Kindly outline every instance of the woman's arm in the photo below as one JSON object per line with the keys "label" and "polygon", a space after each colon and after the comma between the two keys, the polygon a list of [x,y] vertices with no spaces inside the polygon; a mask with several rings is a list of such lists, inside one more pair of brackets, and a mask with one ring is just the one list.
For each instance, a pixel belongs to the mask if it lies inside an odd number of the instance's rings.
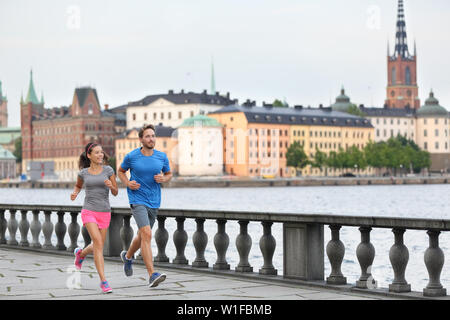
{"label": "woman's arm", "polygon": [[116,178],[115,174],[112,174],[109,179],[110,180],[105,180],[105,182],[106,186],[110,189],[112,194],[115,196],[117,196],[118,192],[117,181],[116,183]]}
{"label": "woman's arm", "polygon": [[83,181],[78,175],[77,180],[77,181],[75,185],[74,190],[71,195],[70,197],[72,201],[74,201],[81,190],[83,185]]}

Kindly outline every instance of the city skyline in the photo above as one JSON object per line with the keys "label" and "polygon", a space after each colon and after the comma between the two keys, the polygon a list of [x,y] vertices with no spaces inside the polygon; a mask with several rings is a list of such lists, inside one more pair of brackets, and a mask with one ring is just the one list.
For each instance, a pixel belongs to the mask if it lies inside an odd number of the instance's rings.
{"label": "city skyline", "polygon": [[[9,126],[20,126],[19,100],[22,94],[26,96],[31,68],[38,97],[43,93],[46,108],[71,104],[72,91],[77,87],[89,85],[97,89],[101,105],[109,104],[110,108],[141,99],[147,95],[165,93],[169,90],[200,92],[211,87],[211,64],[214,59],[215,90],[223,94],[229,93],[241,103],[248,99],[256,100],[258,105],[278,99],[287,101],[291,106],[297,104],[316,106],[333,103],[343,85],[353,103],[382,107],[386,98],[387,72],[386,62],[388,41],[391,55],[394,47],[397,0],[362,1],[348,0],[344,8],[340,2],[322,0],[299,3],[295,1],[251,1],[244,3],[217,1],[213,3],[198,1],[188,5],[180,1],[173,1],[168,4],[149,2],[134,2],[125,6],[116,1],[90,3],[86,1],[36,2],[23,1],[0,4],[0,36],[3,40],[0,52],[0,80],[8,100]],[[432,88],[441,105],[450,110],[450,80],[446,78],[447,68],[439,59],[450,54],[450,44],[443,40],[450,27],[450,4],[444,0],[428,1],[404,0],[409,50],[417,43],[419,96],[422,106]]]}

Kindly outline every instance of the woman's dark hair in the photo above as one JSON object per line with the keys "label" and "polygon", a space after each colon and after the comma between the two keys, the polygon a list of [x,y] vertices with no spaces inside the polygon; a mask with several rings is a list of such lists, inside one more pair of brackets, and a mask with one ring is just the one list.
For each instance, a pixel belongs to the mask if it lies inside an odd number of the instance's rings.
{"label": "woman's dark hair", "polygon": [[[85,147],[85,151],[80,155],[79,159],[79,163],[78,165],[80,170],[86,168],[90,167],[90,160],[87,156],[89,153],[90,155],[94,147],[98,146],[102,146],[100,145],[101,144],[89,142]],[[103,152],[104,156],[103,161],[104,164],[107,164],[108,160],[108,157],[104,151]]]}

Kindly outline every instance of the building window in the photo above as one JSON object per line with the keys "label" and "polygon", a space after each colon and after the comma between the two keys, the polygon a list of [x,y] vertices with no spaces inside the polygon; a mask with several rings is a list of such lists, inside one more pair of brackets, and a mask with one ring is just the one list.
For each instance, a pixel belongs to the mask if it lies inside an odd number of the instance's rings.
{"label": "building window", "polygon": [[168,118],[170,121],[171,117],[171,112],[169,112],[168,114]]}
{"label": "building window", "polygon": [[406,85],[411,85],[411,74],[409,66],[407,66],[405,72],[405,79]]}
{"label": "building window", "polygon": [[134,113],[133,112],[132,117],[133,121],[137,120],[136,119],[136,114]]}
{"label": "building window", "polygon": [[424,133],[424,137],[427,137],[427,130],[425,128]]}
{"label": "building window", "polygon": [[164,114],[165,113],[161,112],[161,120],[165,119],[164,118]]}
{"label": "building window", "polygon": [[157,118],[157,113],[155,113],[157,112],[153,113],[153,120],[156,120]]}
{"label": "building window", "polygon": [[193,117],[194,115],[194,111],[190,111],[190,116]]}
{"label": "building window", "polygon": [[437,129],[435,129],[435,136],[438,137],[439,135],[439,130]]}
{"label": "building window", "polygon": [[178,113],[178,118],[181,119],[182,119],[182,113],[180,110]]}
{"label": "building window", "polygon": [[435,124],[438,124],[439,123],[439,119],[435,119]]}
{"label": "building window", "polygon": [[435,142],[435,149],[439,149],[439,142]]}
{"label": "building window", "polygon": [[427,142],[424,142],[424,149],[427,150],[428,149],[427,146]]}
{"label": "building window", "polygon": [[392,75],[392,84],[395,85],[396,83],[396,70],[394,66],[392,69],[391,77]]}

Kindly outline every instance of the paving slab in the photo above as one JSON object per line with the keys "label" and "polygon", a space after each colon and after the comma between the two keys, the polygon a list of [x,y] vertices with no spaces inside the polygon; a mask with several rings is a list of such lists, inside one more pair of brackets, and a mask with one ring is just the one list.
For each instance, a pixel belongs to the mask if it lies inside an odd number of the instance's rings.
{"label": "paving slab", "polygon": [[[247,279],[208,272],[188,271],[180,269],[158,267],[158,271],[167,273],[167,279],[156,288],[148,288],[148,274],[144,265],[134,264],[134,276],[126,277],[123,272],[123,264],[119,261],[105,260],[105,274],[113,290],[112,294],[103,294],[99,287],[99,278],[92,258],[87,258],[83,264],[82,271],[75,271],[73,264],[73,256],[13,249],[0,247],[0,300],[98,300],[229,300],[289,300],[370,299],[389,299],[382,296],[369,297],[364,294],[337,291],[331,289],[288,284],[263,280],[254,277]],[[74,288],[77,284],[81,284],[80,288]]]}

